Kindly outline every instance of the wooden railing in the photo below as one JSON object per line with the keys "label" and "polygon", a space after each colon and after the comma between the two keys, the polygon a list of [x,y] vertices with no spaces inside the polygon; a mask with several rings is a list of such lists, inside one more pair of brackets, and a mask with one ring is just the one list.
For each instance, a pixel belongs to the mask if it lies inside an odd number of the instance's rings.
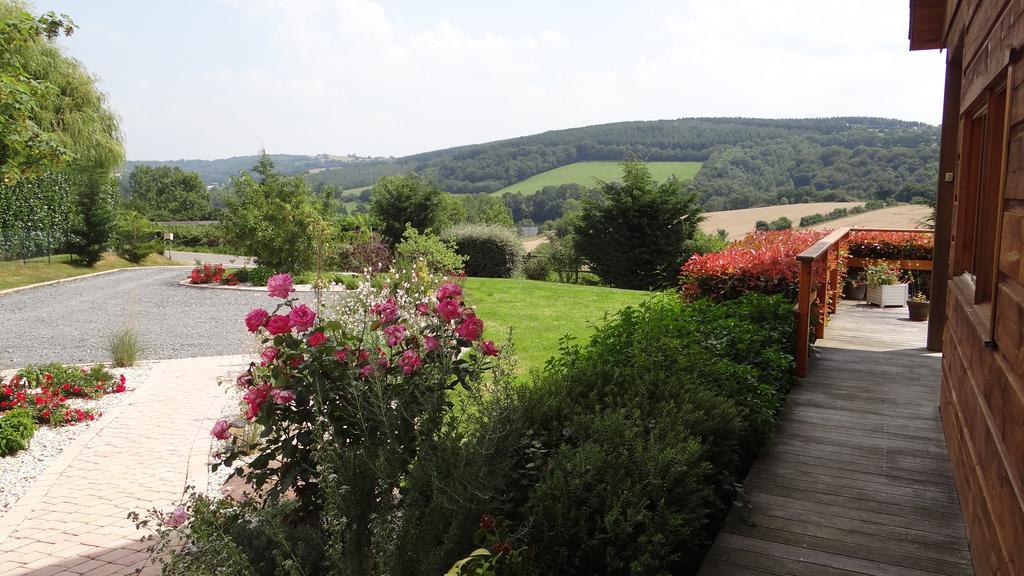
{"label": "wooden railing", "polygon": [[[838,228],[795,257],[800,265],[797,310],[797,331],[796,374],[800,377],[806,376],[810,344],[810,334],[813,314],[815,338],[823,338],[829,318],[837,309],[842,287],[839,282],[841,265],[863,266],[867,261],[857,258],[847,258],[846,248],[851,232],[932,232],[923,229],[854,228]],[[919,261],[877,260],[872,261],[890,262],[908,270],[930,270],[931,262]]]}

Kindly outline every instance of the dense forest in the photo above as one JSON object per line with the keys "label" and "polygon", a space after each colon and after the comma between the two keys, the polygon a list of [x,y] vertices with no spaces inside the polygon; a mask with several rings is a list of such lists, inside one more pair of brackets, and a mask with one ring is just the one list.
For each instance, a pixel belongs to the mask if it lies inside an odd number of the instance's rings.
{"label": "dense forest", "polygon": [[[244,171],[250,171],[259,161],[260,155],[249,155],[213,160],[205,160],[131,161],[127,162],[125,173],[131,173],[138,164],[153,167],[176,167],[189,172],[196,172],[206,185],[216,185],[225,184],[233,177]],[[305,155],[271,154],[269,156],[282,173],[291,175],[345,166],[352,167],[364,164],[375,164],[389,161],[383,158],[370,158],[354,156],[334,156],[323,154],[312,156]]]}
{"label": "dense forest", "polygon": [[[936,183],[939,128],[927,124],[886,119],[851,117],[847,118],[794,119],[700,118],[616,123],[561,130],[488,143],[464,146],[390,159],[375,158],[275,155],[271,157],[283,173],[302,174],[317,189],[327,186],[348,190],[369,186],[382,176],[415,172],[453,194],[490,193],[545,171],[578,161],[619,161],[630,159],[653,161],[700,161],[704,163],[692,182],[708,211],[797,202],[870,199],[907,201],[931,197]],[[551,190],[533,202],[517,194],[505,199],[517,219],[528,218],[539,223],[562,211],[562,203],[580,198],[583,190]],[[149,165],[169,164],[198,172],[207,184],[217,184],[253,165],[255,156],[213,161],[144,162]],[[357,193],[343,198],[356,201]]]}

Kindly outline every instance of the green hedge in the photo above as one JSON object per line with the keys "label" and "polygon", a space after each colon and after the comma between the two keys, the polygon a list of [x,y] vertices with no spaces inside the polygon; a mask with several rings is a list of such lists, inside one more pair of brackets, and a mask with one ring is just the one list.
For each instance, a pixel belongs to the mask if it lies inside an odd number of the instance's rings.
{"label": "green hedge", "polygon": [[522,261],[524,252],[521,240],[515,230],[499,225],[471,224],[463,224],[451,228],[444,233],[442,238],[453,243],[457,253],[467,258],[464,267],[466,275],[474,277],[495,277],[506,278],[511,277]]}
{"label": "green hedge", "polygon": [[588,345],[566,342],[561,354],[529,385],[496,397],[476,412],[470,432],[453,434],[449,444],[432,457],[433,467],[413,471],[406,496],[410,512],[396,544],[395,574],[441,573],[472,548],[471,536],[482,513],[499,515],[521,530],[521,542],[535,563],[531,574],[694,574],[752,461],[773,435],[776,418],[792,380],[792,305],[782,298],[751,294],[718,305],[705,300],[687,304],[667,295],[623,311],[600,327]]}

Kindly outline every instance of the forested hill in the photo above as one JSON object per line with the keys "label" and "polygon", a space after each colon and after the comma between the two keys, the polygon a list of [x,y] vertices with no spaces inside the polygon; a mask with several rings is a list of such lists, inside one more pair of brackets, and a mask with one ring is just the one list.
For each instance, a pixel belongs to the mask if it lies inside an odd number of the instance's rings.
{"label": "forested hill", "polygon": [[[414,172],[424,175],[454,194],[492,192],[548,170],[580,161],[619,161],[631,158],[653,161],[699,161],[704,163],[693,182],[710,211],[808,200],[883,199],[911,200],[914,196],[931,197],[936,183],[939,127],[919,123],[877,118],[849,117],[845,118],[796,119],[693,118],[672,120],[622,122],[561,130],[481,144],[463,146],[390,159],[361,159],[330,165],[321,160],[316,166],[291,159],[285,166],[274,156],[282,172],[303,173],[312,184],[327,183],[350,189],[369,186],[380,176]],[[208,183],[217,182],[207,176],[218,163],[240,160],[232,159],[203,167],[171,162],[186,169],[197,170]],[[245,164],[236,162],[218,174],[237,173]]]}
{"label": "forested hill", "polygon": [[[187,171],[197,172],[206,185],[224,184],[241,172],[253,168],[259,159],[259,155],[250,155],[211,160],[188,159],[184,160],[154,161],[129,161],[126,165],[126,172],[130,172],[135,165],[160,166],[175,166]],[[334,156],[323,154],[312,156],[305,155],[271,154],[270,156],[279,171],[289,174],[309,173],[321,170],[364,163],[373,163],[388,162],[386,158],[368,158],[353,156]]]}

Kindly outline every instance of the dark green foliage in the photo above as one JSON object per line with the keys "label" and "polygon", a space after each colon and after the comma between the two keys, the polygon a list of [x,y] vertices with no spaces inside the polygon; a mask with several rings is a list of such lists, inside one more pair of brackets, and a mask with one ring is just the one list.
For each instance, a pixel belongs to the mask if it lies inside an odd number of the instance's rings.
{"label": "dark green foliage", "polygon": [[695,231],[693,237],[684,243],[683,254],[683,260],[685,261],[695,254],[706,254],[719,251],[726,247],[728,243],[728,233],[724,230],[720,229],[713,234],[709,234],[699,229]]}
{"label": "dark green foliage", "polygon": [[599,190],[584,187],[578,184],[573,183],[556,186],[547,186],[531,195],[525,195],[520,192],[504,193],[501,198],[509,208],[515,221],[529,220],[539,223],[555,220],[572,211],[578,210],[583,199],[599,199],[601,195]]}
{"label": "dark green foliage", "polygon": [[312,194],[305,181],[297,177],[285,177],[276,172],[271,161],[265,154],[255,168],[259,180],[243,173],[231,181],[231,194],[226,198],[228,205],[222,223],[230,243],[246,255],[255,257],[258,265],[272,269],[277,273],[301,271],[312,267],[314,256],[312,228],[318,218]]}
{"label": "dark green foliage", "polygon": [[23,178],[13,185],[0,185],[0,260],[17,257],[25,258],[48,254],[61,247],[68,241],[76,209],[75,200],[67,175],[60,173],[49,173],[36,178]]}
{"label": "dark green foliage", "polygon": [[757,220],[755,223],[755,230],[760,231],[767,231],[771,230],[770,225],[766,220]]}
{"label": "dark green foliage", "polygon": [[18,408],[0,413],[0,457],[17,452],[26,448],[36,429],[36,424],[33,412],[26,408]]}
{"label": "dark green foliage", "polygon": [[114,247],[116,254],[129,262],[139,263],[150,255],[162,251],[163,242],[159,235],[154,224],[137,212],[128,210],[121,213],[118,218]]}
{"label": "dark green foliage", "polygon": [[583,265],[583,260],[575,248],[575,240],[572,234],[564,236],[552,236],[549,241],[535,248],[532,254],[536,259],[545,261],[549,269],[556,273],[559,282],[568,283],[580,283],[580,270]]}
{"label": "dark green foliage", "polygon": [[[713,210],[779,203],[783,197],[794,203],[809,198],[822,200],[847,194],[864,199],[895,195],[908,202],[912,195],[932,196],[938,153],[938,128],[924,124],[875,118],[767,119],[717,118],[689,118],[641,122],[623,122],[552,131],[500,141],[428,152],[400,158],[348,164],[307,175],[312,182],[332,182],[348,188],[368,186],[381,176],[415,172],[438,183],[443,190],[458,194],[492,192],[542,172],[578,161],[621,161],[636,157],[649,161],[701,161],[706,163],[695,180],[704,201],[714,200],[722,206],[705,208]],[[510,204],[516,222],[525,217]],[[558,216],[540,218],[532,214],[528,216],[539,223]]]}
{"label": "dark green foliage", "polygon": [[800,227],[806,227],[852,215],[864,213],[868,211],[880,209],[887,205],[879,200],[871,200],[860,206],[855,206],[851,208],[837,208],[827,213],[820,213],[801,217],[799,224]]}
{"label": "dark green foliage", "polygon": [[514,230],[499,225],[465,224],[451,228],[443,234],[444,238],[454,243],[457,252],[466,258],[464,269],[468,276],[485,277],[510,278],[522,261],[524,251],[521,240]]}
{"label": "dark green foliage", "polygon": [[392,247],[400,241],[408,226],[422,232],[435,229],[441,205],[443,192],[438,188],[420,177],[414,176],[395,176],[382,178],[374,184],[371,194],[371,214],[379,220],[381,225],[378,231]]}
{"label": "dark green foliage", "polygon": [[211,216],[209,196],[202,181],[196,172],[186,172],[180,168],[168,166],[152,167],[138,164],[132,171],[129,177],[129,199],[132,207],[153,220],[200,220]]}
{"label": "dark green foliage", "polygon": [[547,279],[551,271],[551,266],[549,258],[542,254],[531,253],[525,257],[522,268],[524,276],[528,279],[542,281]]}
{"label": "dark green foliage", "polygon": [[749,295],[719,305],[704,300],[687,304],[672,296],[659,296],[637,308],[627,308],[599,328],[588,345],[565,344],[560,355],[527,386],[495,390],[490,399],[477,404],[441,438],[427,465],[413,470],[406,493],[410,513],[397,541],[394,574],[438,574],[471,549],[470,538],[482,513],[502,516],[523,530],[523,542],[535,562],[534,573],[556,575],[629,574],[694,574],[750,463],[772,436],[777,412],[791,383],[793,331],[791,303],[777,297]]}
{"label": "dark green foliage", "polygon": [[793,222],[787,217],[784,216],[770,222],[768,226],[770,230],[778,231],[785,230],[792,228]]}
{"label": "dark green foliage", "polygon": [[91,266],[100,260],[104,251],[109,248],[115,234],[117,225],[116,203],[115,199],[117,192],[111,177],[101,173],[92,173],[81,178],[78,186],[77,209],[76,218],[72,226],[72,235],[68,245],[69,251],[74,254],[85,264]]}
{"label": "dark green foliage", "polygon": [[254,286],[266,286],[268,278],[277,273],[273,269],[262,266],[258,266],[250,269],[246,272],[247,281],[251,283]]}
{"label": "dark green foliage", "polygon": [[646,289],[663,287],[674,284],[685,242],[693,237],[701,218],[695,194],[685,191],[683,183],[675,178],[656,184],[644,164],[637,162],[623,163],[623,183],[606,183],[601,187],[605,198],[602,203],[587,201],[574,228],[576,250],[605,283],[619,288]]}
{"label": "dark green foliage", "polygon": [[159,226],[160,232],[169,232],[174,234],[173,246],[177,249],[186,250],[190,248],[204,248],[229,254],[236,253],[230,245],[225,228],[219,224],[164,224]]}

